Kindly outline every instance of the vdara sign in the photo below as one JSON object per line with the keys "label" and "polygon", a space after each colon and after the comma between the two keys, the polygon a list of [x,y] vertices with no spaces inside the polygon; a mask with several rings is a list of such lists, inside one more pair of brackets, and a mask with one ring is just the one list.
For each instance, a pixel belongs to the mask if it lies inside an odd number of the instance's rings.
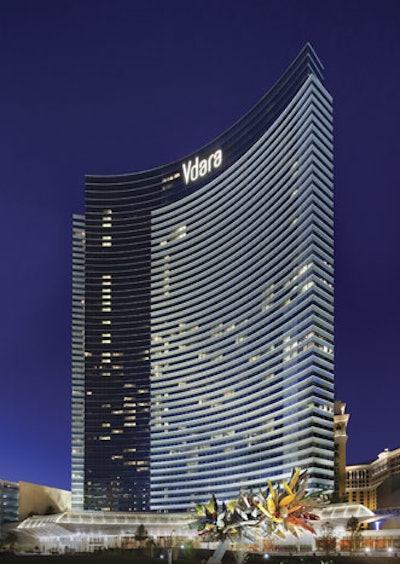
{"label": "vdara sign", "polygon": [[182,169],[184,180],[186,185],[197,180],[199,178],[206,176],[214,170],[220,167],[222,163],[222,150],[218,149],[215,153],[213,153],[206,158],[201,160],[197,156],[194,161],[190,160],[186,163],[182,163]]}

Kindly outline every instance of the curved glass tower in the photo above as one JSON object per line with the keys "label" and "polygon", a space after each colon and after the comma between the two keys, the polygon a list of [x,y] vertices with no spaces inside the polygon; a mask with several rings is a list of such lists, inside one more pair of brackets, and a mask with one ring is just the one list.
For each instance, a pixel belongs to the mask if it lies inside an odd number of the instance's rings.
{"label": "curved glass tower", "polygon": [[75,453],[73,457],[73,497],[76,509],[183,511],[214,493],[219,498],[236,497],[240,488],[265,486],[266,480],[286,477],[296,465],[310,470],[311,486],[333,488],[333,187],[331,98],[323,86],[322,67],[311,46],[307,45],[275,86],[241,120],[215,140],[184,159],[150,171],[113,177],[87,177],[85,218],[76,217],[77,249],[85,259],[78,262],[76,296],[80,297],[84,286],[84,305],[78,299],[75,333],[83,336],[74,344],[78,360],[85,354],[84,364],[77,362],[74,376],[75,404]]}

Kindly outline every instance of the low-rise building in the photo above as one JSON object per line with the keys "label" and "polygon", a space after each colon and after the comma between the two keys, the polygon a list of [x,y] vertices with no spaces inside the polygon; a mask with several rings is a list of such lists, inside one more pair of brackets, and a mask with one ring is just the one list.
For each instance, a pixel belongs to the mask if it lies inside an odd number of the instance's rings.
{"label": "low-rise building", "polygon": [[11,524],[20,522],[30,516],[37,515],[45,515],[61,513],[69,510],[71,506],[71,493],[65,490],[21,481],[15,482],[4,480],[0,480],[0,538],[4,537],[6,531]]}
{"label": "low-rise building", "polygon": [[[164,550],[173,546],[178,547],[190,541],[194,547],[214,547],[213,543],[202,543],[202,537],[189,525],[195,519],[192,513],[110,512],[89,511],[75,512],[70,511],[62,514],[30,517],[20,524],[17,529],[20,547],[29,547],[29,543],[38,547],[42,553],[93,552],[98,550],[134,548],[138,544],[137,535],[139,527],[144,527],[149,539],[158,550]],[[371,511],[361,505],[345,503],[346,504],[331,504],[316,511],[321,518],[317,521],[311,521],[316,533],[305,532],[298,538],[289,533],[283,539],[276,536],[255,535],[255,543],[247,545],[248,550],[259,552],[298,552],[311,553],[318,549],[318,540],[324,532],[324,527],[328,522],[332,527],[332,533],[335,539],[335,550],[341,550],[348,538],[347,525],[350,518],[356,518],[359,523],[367,525],[380,519]],[[400,531],[388,536],[385,547],[397,547],[400,542]],[[378,538],[377,533],[368,531],[369,536]]]}

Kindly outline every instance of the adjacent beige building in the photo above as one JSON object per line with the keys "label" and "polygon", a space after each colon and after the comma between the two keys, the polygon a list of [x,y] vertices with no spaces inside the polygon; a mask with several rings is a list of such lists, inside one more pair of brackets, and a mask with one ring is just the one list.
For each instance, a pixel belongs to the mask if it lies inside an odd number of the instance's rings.
{"label": "adjacent beige building", "polygon": [[346,465],[347,427],[350,415],[346,413],[346,404],[336,399],[334,406],[335,476],[335,501],[360,504],[373,511],[383,510],[387,513],[400,513],[400,448],[391,451],[387,449],[380,453],[375,461],[354,465]]}
{"label": "adjacent beige building", "polygon": [[390,451],[386,449],[378,455],[377,459],[371,462],[357,465],[351,465],[346,467],[346,491],[348,502],[359,503],[374,511],[378,509],[394,509],[400,507],[400,448]]}
{"label": "adjacent beige building", "polygon": [[25,482],[19,482],[19,520],[21,521],[32,515],[41,515],[61,513],[68,511],[71,507],[71,492],[57,488],[51,487]]}
{"label": "adjacent beige building", "polygon": [[18,482],[12,482],[4,480],[0,480],[0,529],[2,523],[10,523],[25,520],[28,516],[39,515],[46,515],[67,512],[71,507],[71,492],[57,488],[22,481]]}

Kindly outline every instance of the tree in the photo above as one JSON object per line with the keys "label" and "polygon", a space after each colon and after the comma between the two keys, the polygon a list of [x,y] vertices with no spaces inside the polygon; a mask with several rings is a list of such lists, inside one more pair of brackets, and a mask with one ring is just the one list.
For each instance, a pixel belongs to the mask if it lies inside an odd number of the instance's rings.
{"label": "tree", "polygon": [[149,538],[148,532],[144,525],[142,524],[140,524],[137,529],[135,535],[135,540],[139,542],[140,546],[141,546],[144,541],[148,538]]}
{"label": "tree", "polygon": [[359,520],[353,515],[348,521],[346,526],[346,530],[350,533],[350,551],[352,552],[358,548],[359,548],[361,541],[361,535],[359,531]]}
{"label": "tree", "polygon": [[321,527],[322,533],[318,538],[318,546],[325,554],[327,556],[336,549],[336,538],[333,533],[334,527],[331,522],[327,522]]}

